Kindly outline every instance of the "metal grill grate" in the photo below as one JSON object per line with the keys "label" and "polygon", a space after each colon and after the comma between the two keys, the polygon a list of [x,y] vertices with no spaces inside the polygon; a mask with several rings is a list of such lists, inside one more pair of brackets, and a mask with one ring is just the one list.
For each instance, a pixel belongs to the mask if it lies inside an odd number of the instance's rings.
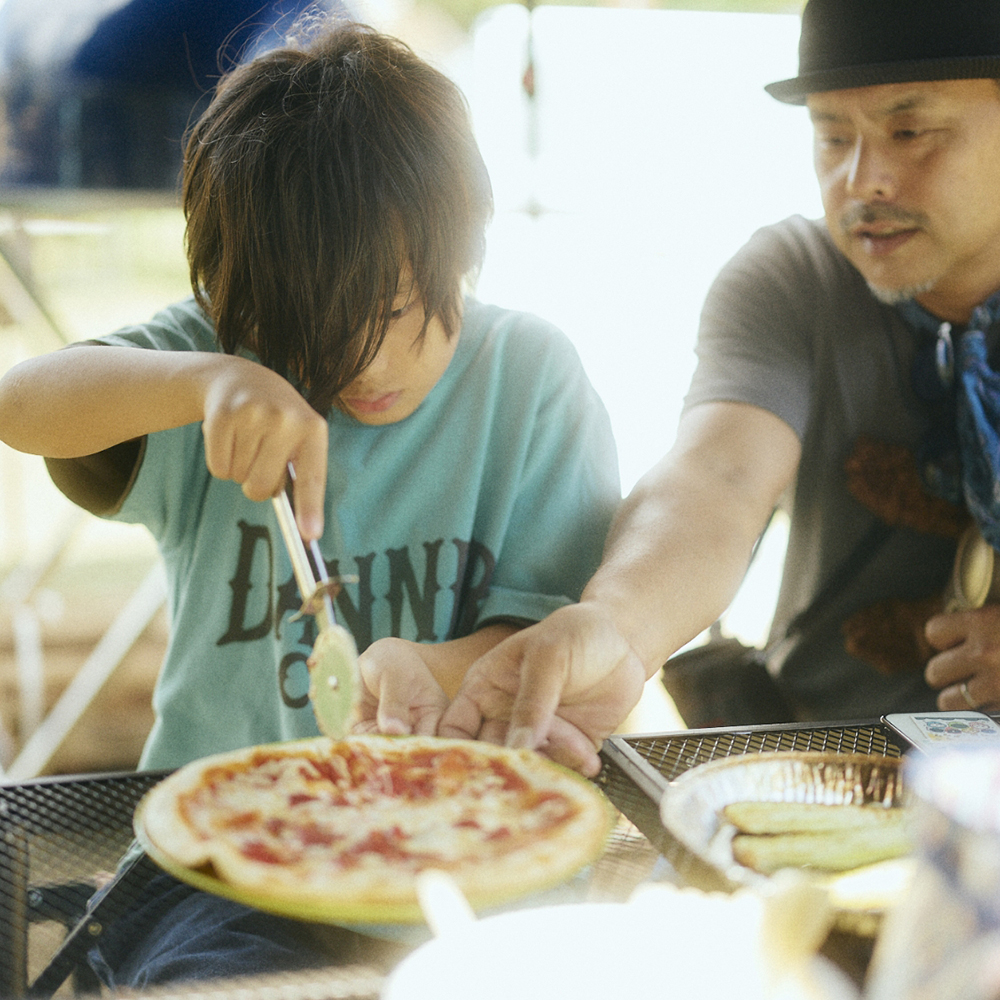
{"label": "metal grill grate", "polygon": [[691,767],[717,758],[750,753],[789,751],[800,752],[809,751],[874,754],[899,757],[902,750],[889,739],[886,728],[879,724],[863,725],[832,728],[773,728],[709,731],[671,736],[630,736],[624,740],[669,781]]}
{"label": "metal grill grate", "polygon": [[[39,780],[0,788],[0,996],[20,996],[39,978],[86,912],[88,902],[101,885],[110,881],[132,838],[131,818],[136,802],[162,775],[153,773]],[[49,990],[44,985],[56,975],[55,969],[38,985],[41,993],[52,993],[72,972],[76,990],[97,988],[86,969],[78,969],[69,961]],[[81,955],[99,928],[95,922],[78,929],[77,948]],[[117,896],[127,904],[129,892],[126,884]]]}

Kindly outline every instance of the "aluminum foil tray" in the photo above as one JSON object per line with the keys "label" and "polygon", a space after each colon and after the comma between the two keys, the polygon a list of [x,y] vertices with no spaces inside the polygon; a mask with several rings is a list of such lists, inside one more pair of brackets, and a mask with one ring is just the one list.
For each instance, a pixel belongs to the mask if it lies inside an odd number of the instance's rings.
{"label": "aluminum foil tray", "polygon": [[[695,775],[712,762],[743,762],[758,758],[816,754],[830,755],[838,760],[858,755],[883,760],[888,769],[901,759],[908,746],[889,727],[877,720],[830,725],[800,724],[725,728],[614,736],[606,740],[601,753],[605,764],[599,779],[609,797],[655,847],[668,871],[665,876],[681,884],[693,885],[705,890],[731,891],[752,880],[754,872],[745,878],[729,864],[731,857],[722,861],[700,844],[705,835],[666,827],[661,817],[660,802],[669,786],[690,774],[692,786],[700,781]],[[898,892],[904,873],[895,875],[895,885],[870,893],[867,884],[839,905],[838,928],[856,938],[857,934],[869,939],[877,932],[884,907],[880,901]],[[701,800],[702,793],[690,792],[692,800]],[[704,818],[706,828],[716,820]]]}
{"label": "aluminum foil tray", "polygon": [[816,803],[830,805],[856,805],[879,803],[887,807],[903,806],[904,792],[898,759],[873,755],[810,753],[795,752],[750,755],[711,762],[687,771],[668,786],[661,800],[661,818],[666,829],[690,850],[735,885],[750,885],[766,883],[766,877],[738,863],[732,855],[732,840],[736,828],[724,820],[721,809],[734,802],[745,801]]}

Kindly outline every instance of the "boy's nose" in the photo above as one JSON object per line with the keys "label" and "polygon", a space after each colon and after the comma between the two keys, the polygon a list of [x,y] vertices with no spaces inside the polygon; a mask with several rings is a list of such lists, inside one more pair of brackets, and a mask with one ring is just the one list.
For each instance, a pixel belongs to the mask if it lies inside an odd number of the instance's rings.
{"label": "boy's nose", "polygon": [[359,381],[368,381],[373,377],[384,373],[388,370],[390,362],[389,353],[384,343],[375,356],[359,377]]}

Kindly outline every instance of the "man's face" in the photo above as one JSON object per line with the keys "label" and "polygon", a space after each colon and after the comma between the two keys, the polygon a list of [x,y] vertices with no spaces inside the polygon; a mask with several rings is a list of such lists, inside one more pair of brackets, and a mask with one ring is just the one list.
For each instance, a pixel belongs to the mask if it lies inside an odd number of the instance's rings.
{"label": "man's face", "polygon": [[884,85],[813,94],[807,101],[815,132],[815,161],[828,227],[836,244],[860,272],[878,297],[889,302],[913,297],[941,318],[963,323],[974,306],[1000,287],[1000,89],[992,79]]}
{"label": "man's face", "polygon": [[385,425],[401,421],[412,414],[435,386],[449,365],[457,346],[458,334],[449,339],[439,316],[432,317],[422,338],[418,338],[425,319],[423,301],[407,270],[401,278],[387,334],[376,356],[369,366],[339,394],[339,407],[362,423],[370,425]]}

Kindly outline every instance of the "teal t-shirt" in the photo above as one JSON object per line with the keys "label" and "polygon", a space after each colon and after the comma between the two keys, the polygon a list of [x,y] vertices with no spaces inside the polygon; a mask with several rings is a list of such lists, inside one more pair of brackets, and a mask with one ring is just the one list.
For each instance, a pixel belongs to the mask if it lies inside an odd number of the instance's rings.
{"label": "teal t-shirt", "polygon": [[[335,600],[338,620],[352,632],[360,649],[387,635],[430,643],[466,635],[490,621],[507,618],[537,620],[577,598],[599,561],[609,521],[620,498],[617,459],[608,417],[567,337],[536,317],[468,301],[454,358],[436,386],[411,416],[391,426],[368,426],[335,409],[329,415],[329,470],[322,552],[332,575],[354,576]],[[154,695],[156,720],[142,757],[142,767],[170,767],[207,754],[258,743],[316,735],[317,729],[308,696],[307,659],[316,636],[312,617],[292,620],[301,603],[271,504],[249,501],[238,484],[213,478],[206,469],[201,427],[198,423],[148,435],[132,485],[113,518],[146,524],[159,542],[169,581],[170,642]],[[167,350],[216,350],[212,326],[192,299],[172,306],[142,326],[119,331],[101,342]]]}

